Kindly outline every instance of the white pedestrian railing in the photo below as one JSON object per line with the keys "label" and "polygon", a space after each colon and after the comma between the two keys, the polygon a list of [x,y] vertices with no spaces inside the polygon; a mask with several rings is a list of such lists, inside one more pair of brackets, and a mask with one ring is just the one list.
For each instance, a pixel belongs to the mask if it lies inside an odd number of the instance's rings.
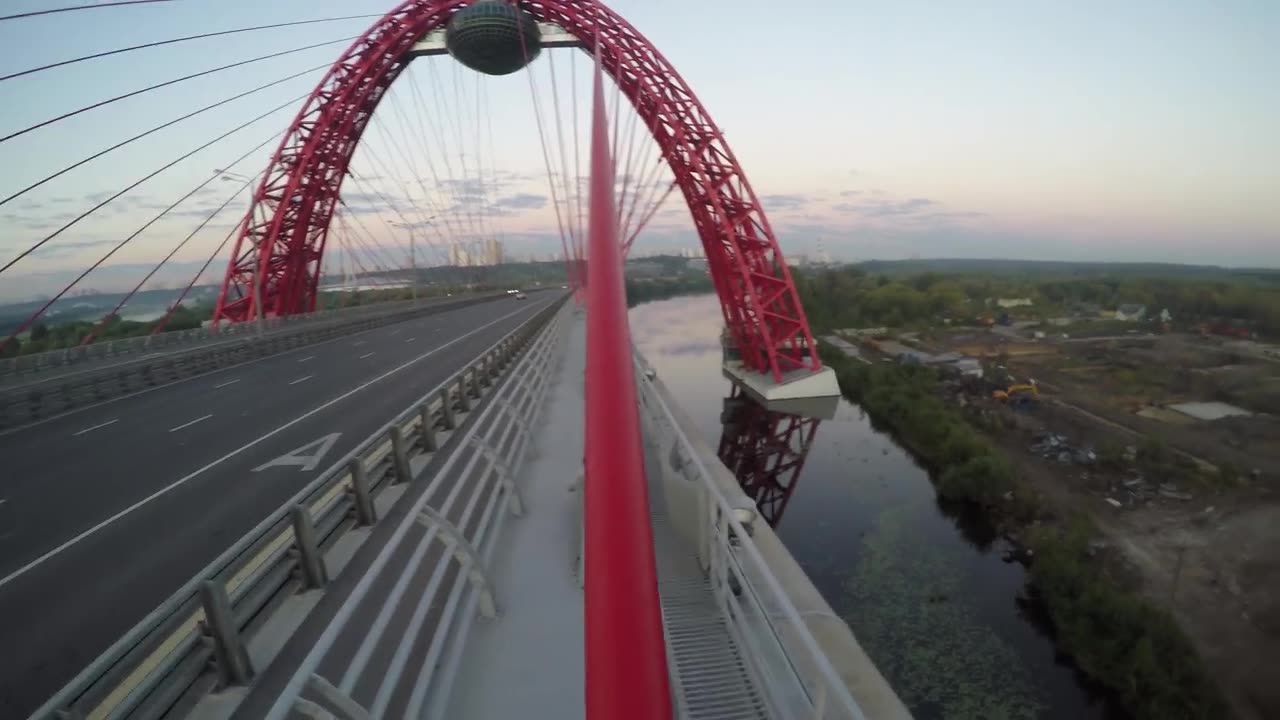
{"label": "white pedestrian railing", "polygon": [[398,507],[407,507],[387,540],[357,574],[352,588],[326,622],[300,662],[290,668],[287,682],[261,715],[272,720],[320,711],[347,720],[387,717],[423,717],[430,703],[446,696],[460,665],[470,628],[477,617],[494,618],[499,604],[488,569],[507,517],[523,515],[523,504],[514,475],[528,449],[562,339],[563,310],[553,317],[512,371],[501,381],[477,416],[466,425],[453,452],[421,482],[426,488],[415,498],[404,497]]}
{"label": "white pedestrian railing", "polygon": [[825,720],[863,720],[867,717],[813,634],[752,537],[754,521],[758,518],[754,503],[738,487],[731,476],[706,446],[699,446],[690,439],[691,429],[674,410],[656,374],[636,355],[637,381],[646,439],[660,450],[665,471],[684,487],[677,491],[684,500],[684,512],[672,512],[685,535],[692,535],[716,599],[755,685],[767,702],[768,717]]}
{"label": "white pedestrian railing", "polygon": [[[471,451],[483,460],[486,474],[514,458],[508,445],[483,445],[515,434],[522,453],[528,434],[527,416],[537,409],[546,371],[533,373],[538,382],[528,382],[524,375],[548,362],[548,322],[554,323],[564,298],[539,311],[429,393],[417,399],[202,570],[31,715],[32,720],[170,717],[173,705],[192,702],[215,689],[249,684],[257,672],[246,646],[287,599],[303,591],[325,589],[331,580],[324,556],[350,529],[375,526],[379,519],[374,500],[395,484],[414,488],[413,464],[443,449],[455,448],[444,465],[451,466]],[[468,557],[463,543],[442,524],[432,530],[462,563]],[[473,412],[483,397],[515,387],[524,389],[523,398],[497,397],[480,413]],[[498,423],[502,438],[492,438],[494,414],[517,413],[515,420]],[[474,574],[451,574],[450,603],[460,585]],[[461,447],[448,443],[458,433],[464,433]],[[420,525],[430,525],[431,514],[414,519]],[[475,459],[465,465],[468,472],[475,468]],[[484,514],[492,515],[492,499]]]}

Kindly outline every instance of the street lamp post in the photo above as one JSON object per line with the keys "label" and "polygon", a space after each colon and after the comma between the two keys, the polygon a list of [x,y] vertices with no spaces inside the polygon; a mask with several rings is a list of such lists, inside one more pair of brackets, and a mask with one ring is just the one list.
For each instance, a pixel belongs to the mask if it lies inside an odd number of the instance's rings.
{"label": "street lamp post", "polygon": [[[416,240],[415,229],[413,225],[407,223],[394,221],[388,221],[391,225],[404,228],[409,232],[410,250],[409,254],[411,270],[411,296],[415,302],[418,298],[418,284],[419,280],[416,263]],[[435,216],[431,216],[423,222],[427,223],[435,219]]]}

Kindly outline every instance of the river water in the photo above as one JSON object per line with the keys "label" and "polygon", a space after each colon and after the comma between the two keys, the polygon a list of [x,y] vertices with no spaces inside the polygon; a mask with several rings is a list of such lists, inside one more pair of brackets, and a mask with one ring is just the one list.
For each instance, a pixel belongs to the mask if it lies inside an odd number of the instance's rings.
{"label": "river water", "polygon": [[[940,505],[926,472],[886,434],[875,429],[857,406],[842,400],[832,420],[797,422],[796,438],[812,432],[811,443],[793,442],[805,464],[796,477],[774,477],[772,487],[761,491],[761,477],[753,478],[751,495],[773,499],[763,513],[836,612],[847,621],[857,638],[918,720],[1116,720],[1124,716],[1092,690],[1081,675],[1058,658],[1042,624],[1017,600],[1025,579],[1023,567],[1001,560],[1007,544],[988,530],[980,519]],[[721,414],[732,385],[720,372],[719,334],[723,323],[716,297],[708,295],[657,301],[632,308],[630,318],[634,341],[712,446],[719,447],[725,431]],[[751,446],[753,440],[731,430],[727,440]],[[739,417],[754,410],[737,403]]]}

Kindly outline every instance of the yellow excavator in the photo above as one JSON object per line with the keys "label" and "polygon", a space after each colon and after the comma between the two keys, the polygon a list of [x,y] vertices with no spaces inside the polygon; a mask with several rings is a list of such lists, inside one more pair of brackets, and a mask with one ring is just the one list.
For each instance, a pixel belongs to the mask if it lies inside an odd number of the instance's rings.
{"label": "yellow excavator", "polygon": [[1033,406],[1039,399],[1039,393],[1038,386],[1034,382],[1025,384],[1014,384],[1005,389],[997,389],[992,394],[993,398],[1002,402],[1009,403],[1017,407],[1026,407]]}

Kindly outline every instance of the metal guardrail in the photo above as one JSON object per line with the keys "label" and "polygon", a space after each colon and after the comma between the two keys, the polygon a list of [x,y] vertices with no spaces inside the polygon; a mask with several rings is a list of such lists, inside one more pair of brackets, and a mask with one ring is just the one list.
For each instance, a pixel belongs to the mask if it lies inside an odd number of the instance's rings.
{"label": "metal guardrail", "polygon": [[563,303],[563,298],[538,313],[395,417],[218,557],[134,627],[31,715],[31,719],[82,718],[89,720],[159,718],[177,704],[187,704],[216,687],[245,683],[253,672],[244,643],[283,601],[301,589],[323,587],[328,580],[322,554],[349,529],[376,523],[374,497],[393,484],[411,480],[411,460],[440,448],[439,431],[459,431],[465,424],[472,433],[483,417],[466,417],[495,379],[520,359],[504,384],[525,364],[530,353],[523,353]]}
{"label": "metal guardrail", "polygon": [[634,356],[641,411],[648,417],[646,438],[659,443],[673,471],[693,486],[697,499],[698,554],[706,564],[713,593],[756,686],[769,706],[768,717],[866,720],[866,716],[803,619],[752,538],[749,522],[755,518],[755,504],[744,495],[731,502],[668,404],[666,391],[638,355]]}
{"label": "metal guardrail", "polygon": [[430,483],[416,498],[403,498],[397,506],[398,525],[371,559],[337,609],[315,630],[319,635],[299,662],[289,668],[283,692],[266,697],[267,703],[252,710],[270,720],[281,720],[297,710],[303,715],[359,720],[363,718],[439,716],[443,709],[424,713],[424,708],[446,697],[460,666],[467,635],[477,615],[495,618],[498,602],[487,570],[507,515],[523,515],[523,504],[513,476],[530,444],[559,345],[562,314],[553,319],[458,440],[457,450],[433,471]]}
{"label": "metal guardrail", "polygon": [[438,312],[505,297],[495,293],[431,301],[393,307],[369,306],[380,310],[350,315],[328,315],[323,322],[291,324],[270,334],[260,335],[237,331],[234,338],[153,357],[146,356],[103,367],[88,367],[79,372],[43,379],[16,386],[0,387],[0,430],[20,426],[77,408],[115,398],[336,337]]}
{"label": "metal guardrail", "polygon": [[247,336],[256,336],[296,328],[300,325],[342,318],[354,318],[369,314],[387,313],[442,298],[426,298],[420,301],[398,301],[353,307],[223,325],[218,328],[205,327],[116,340],[36,353],[0,360],[0,384],[12,384],[37,380],[40,374],[100,360],[125,359],[135,355],[171,350],[181,350]]}

